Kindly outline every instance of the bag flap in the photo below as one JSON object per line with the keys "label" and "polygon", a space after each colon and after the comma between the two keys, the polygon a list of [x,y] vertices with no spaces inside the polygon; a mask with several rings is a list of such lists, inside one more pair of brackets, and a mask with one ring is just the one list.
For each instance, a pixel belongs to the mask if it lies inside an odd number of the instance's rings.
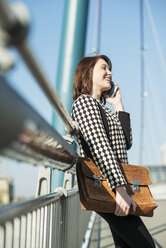
{"label": "bag flap", "polygon": [[[152,181],[151,181],[149,168],[145,167],[144,167],[133,165],[122,163],[120,163],[121,168],[125,175],[127,182],[131,184],[134,184],[133,181],[137,181],[141,183],[138,184],[142,185],[148,185],[152,184]],[[136,182],[135,183],[137,184]]]}
{"label": "bag flap", "polygon": [[106,181],[105,177],[102,174],[98,168],[95,164],[92,159],[88,158],[82,158],[81,165],[82,163],[82,171],[85,176],[91,178],[93,178],[93,175],[99,176],[102,179],[100,180],[104,180]]}
{"label": "bag flap", "polygon": [[[152,182],[150,176],[149,168],[133,165],[128,164],[124,163],[120,163],[120,166],[124,175],[125,175],[126,179],[129,184],[137,184],[137,183],[144,186],[152,184]],[[103,181],[106,181],[106,179],[102,174],[99,169],[95,164],[91,158],[80,157],[81,160],[80,161],[82,165],[82,171],[85,176],[91,178],[93,178],[93,175],[96,175],[101,177]]]}

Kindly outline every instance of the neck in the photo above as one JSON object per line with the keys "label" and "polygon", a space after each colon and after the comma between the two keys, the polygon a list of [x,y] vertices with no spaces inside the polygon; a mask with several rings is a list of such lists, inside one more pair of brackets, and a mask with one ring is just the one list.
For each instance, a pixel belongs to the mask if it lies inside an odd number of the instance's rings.
{"label": "neck", "polygon": [[99,100],[100,100],[101,94],[101,92],[100,91],[96,91],[92,90],[92,92],[91,96]]}

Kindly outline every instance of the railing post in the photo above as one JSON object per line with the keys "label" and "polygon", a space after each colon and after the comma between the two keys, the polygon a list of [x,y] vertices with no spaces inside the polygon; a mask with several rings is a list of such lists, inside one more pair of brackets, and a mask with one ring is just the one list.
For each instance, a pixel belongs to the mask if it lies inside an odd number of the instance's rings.
{"label": "railing post", "polygon": [[45,194],[49,194],[51,191],[50,192],[51,182],[51,170],[50,168],[46,168],[41,166],[39,168],[38,177],[36,191],[36,196],[40,196]]}

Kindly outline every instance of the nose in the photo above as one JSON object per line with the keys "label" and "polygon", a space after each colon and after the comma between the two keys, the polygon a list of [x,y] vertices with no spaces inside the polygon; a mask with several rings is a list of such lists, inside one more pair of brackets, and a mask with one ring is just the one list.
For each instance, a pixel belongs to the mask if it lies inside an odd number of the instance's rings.
{"label": "nose", "polygon": [[112,76],[112,73],[108,68],[107,73],[109,76]]}

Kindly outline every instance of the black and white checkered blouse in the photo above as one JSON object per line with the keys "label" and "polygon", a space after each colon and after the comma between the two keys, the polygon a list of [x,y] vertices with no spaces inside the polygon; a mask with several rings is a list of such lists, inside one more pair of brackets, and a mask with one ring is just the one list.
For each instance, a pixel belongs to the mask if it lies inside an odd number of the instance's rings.
{"label": "black and white checkered blouse", "polygon": [[[83,136],[91,152],[94,161],[99,168],[101,172],[107,179],[111,188],[113,189],[118,186],[126,184],[126,181],[122,172],[119,166],[118,161],[128,162],[127,153],[127,148],[129,149],[131,146],[131,138],[130,117],[128,113],[123,111],[113,113],[111,110],[104,106],[104,104],[99,100],[88,95],[82,94],[74,101],[72,108],[71,116],[72,120],[77,122],[79,126],[79,129]],[[99,108],[98,103],[101,105],[105,112],[107,119],[109,127],[109,137],[107,136],[101,115]],[[80,156],[86,156],[83,150],[79,134],[77,137],[80,152]]]}

